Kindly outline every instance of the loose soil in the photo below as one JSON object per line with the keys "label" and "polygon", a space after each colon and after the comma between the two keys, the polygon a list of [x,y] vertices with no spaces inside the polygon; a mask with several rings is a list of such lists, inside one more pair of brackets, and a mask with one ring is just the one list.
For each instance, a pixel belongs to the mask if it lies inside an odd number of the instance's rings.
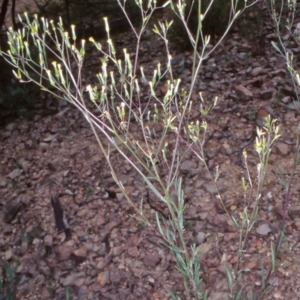
{"label": "loose soil", "polygon": [[[71,299],[170,299],[166,289],[174,290],[185,299],[181,275],[176,269],[175,259],[155,229],[155,212],[167,213],[166,209],[151,193],[149,201],[145,201],[148,194],[146,186],[137,173],[116,151],[112,151],[111,158],[120,180],[136,205],[144,198],[143,212],[154,226],[146,226],[135,218],[135,213],[114,182],[107,164],[97,144],[87,121],[74,107],[46,96],[33,120],[16,120],[0,130],[0,206],[1,210],[0,255],[2,265],[17,263],[16,299],[65,299],[70,291]],[[193,98],[195,105],[190,117],[191,121],[202,120],[198,110],[200,103],[198,92],[201,91],[208,104],[212,103],[215,96],[219,97],[219,103],[206,119],[208,126],[208,137],[205,147],[208,164],[213,175],[217,166],[219,170],[218,188],[229,212],[237,218],[246,204],[251,208],[252,197],[244,198],[240,180],[248,175],[241,162],[240,150],[247,144],[248,164],[254,187],[256,182],[256,167],[259,160],[254,148],[253,133],[268,114],[277,119],[280,126],[280,136],[272,150],[265,185],[260,199],[258,219],[249,237],[241,267],[245,269],[241,282],[244,286],[244,293],[259,292],[262,285],[261,277],[266,275],[271,266],[271,242],[276,244],[281,229],[285,202],[285,183],[291,176],[300,120],[293,101],[294,91],[284,60],[278,56],[270,45],[275,38],[269,21],[262,29],[266,44],[262,49],[233,32],[204,63],[197,79],[196,88]],[[200,275],[203,280],[203,288],[209,292],[209,299],[230,299],[224,263],[231,267],[236,265],[237,259],[239,234],[220,204],[212,181],[195,155],[187,153],[180,166],[186,203],[185,216],[187,220],[185,236],[189,245],[196,244],[199,249]],[[300,226],[299,171],[297,166],[291,189],[285,236],[278,255],[277,268],[268,283],[272,288],[266,296],[257,299],[289,299],[296,300],[300,298],[300,249],[298,243]],[[149,73],[165,54],[162,42],[149,32],[142,42],[140,62]],[[180,53],[173,44],[174,70],[184,86],[188,89],[191,75],[192,53],[188,51]],[[58,233],[51,201],[59,198],[71,231],[71,238],[67,238],[64,232]],[[86,83],[101,67],[97,52],[88,52],[84,75]],[[117,37],[118,52],[126,47],[131,54],[135,49],[134,35],[130,33]],[[290,49],[299,56],[299,47],[291,40]],[[165,87],[165,81],[158,89],[158,96],[163,98]],[[295,68],[300,67],[295,54]],[[169,144],[173,143],[173,136],[169,135]],[[137,130],[135,138],[141,137]],[[265,270],[263,276],[262,263]]]}

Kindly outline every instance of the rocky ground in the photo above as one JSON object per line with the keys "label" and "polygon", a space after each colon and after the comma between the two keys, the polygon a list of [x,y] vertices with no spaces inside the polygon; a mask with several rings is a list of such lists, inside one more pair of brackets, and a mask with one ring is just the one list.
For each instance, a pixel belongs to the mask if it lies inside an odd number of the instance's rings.
{"label": "rocky ground", "polygon": [[[0,255],[0,265],[17,265],[16,299],[67,299],[69,293],[72,299],[169,299],[166,287],[183,294],[181,274],[176,270],[175,259],[154,229],[139,222],[132,216],[134,212],[115,184],[109,169],[87,122],[75,108],[62,102],[57,105],[53,99],[45,97],[46,108],[41,106],[33,120],[16,120],[0,130],[0,206],[1,210]],[[209,165],[212,171],[218,165],[220,174],[218,187],[229,211],[236,216],[244,206],[241,178],[245,175],[245,169],[240,166],[239,150],[246,141],[250,141],[255,128],[261,125],[262,119],[269,114],[278,120],[281,136],[276,143],[270,157],[270,163],[262,196],[257,224],[251,233],[242,266],[250,271],[244,274],[245,291],[261,289],[261,261],[268,272],[270,265],[270,242],[276,242],[282,219],[285,195],[282,177],[289,179],[293,164],[299,121],[299,117],[292,100],[294,92],[284,60],[277,55],[270,44],[275,38],[270,23],[266,22],[263,30],[264,46],[258,50],[255,44],[235,33],[229,36],[204,64],[198,77],[197,87],[210,102],[218,94],[220,101],[207,119],[211,137],[205,146]],[[190,221],[186,223],[186,236],[189,244],[196,243],[205,254],[200,260],[203,285],[209,292],[209,299],[228,299],[228,286],[223,263],[235,266],[238,248],[238,234],[216,198],[216,191],[210,178],[193,155],[187,155],[180,166],[180,171],[183,176],[183,187],[187,201],[185,215]],[[297,167],[291,191],[285,239],[280,250],[277,269],[269,281],[272,289],[263,299],[300,299],[300,249],[297,243],[300,229],[299,172]],[[123,184],[135,203],[147,194],[146,186],[136,172],[114,151],[112,161]],[[148,71],[164,56],[163,44],[150,33],[141,43],[141,62]],[[180,53],[174,50],[176,73],[187,87],[191,75],[192,53],[188,51]],[[51,201],[59,199],[69,224],[71,237],[67,238],[65,232],[58,233]],[[89,53],[85,75],[88,80],[99,66],[96,53]],[[134,51],[134,36],[129,33],[118,37],[117,43],[121,49],[126,45],[129,53]],[[247,146],[249,168],[255,182],[257,158],[253,148],[253,142]],[[152,204],[144,203],[144,212],[155,226],[156,200]],[[291,50],[299,57],[300,51],[291,40]],[[200,116],[195,110],[192,118],[196,119]],[[162,84],[159,92],[165,92]],[[195,93],[194,100],[199,101]]]}

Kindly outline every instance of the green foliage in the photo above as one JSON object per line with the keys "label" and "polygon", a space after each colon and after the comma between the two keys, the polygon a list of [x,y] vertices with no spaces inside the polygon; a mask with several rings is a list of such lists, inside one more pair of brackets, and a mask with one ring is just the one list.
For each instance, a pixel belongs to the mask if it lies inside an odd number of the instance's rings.
{"label": "green foliage", "polygon": [[264,26],[264,20],[266,19],[265,10],[262,9],[263,3],[261,3],[256,5],[250,6],[243,14],[240,18],[238,18],[233,27],[234,30],[239,33],[240,36],[246,39],[252,48],[252,54],[260,54],[264,53],[265,43],[265,37],[263,32]]}
{"label": "green foliage", "polygon": [[[25,84],[18,81],[15,77],[12,72],[13,68],[9,63],[7,63],[3,57],[0,57],[0,121],[0,125],[5,124],[15,118],[31,118],[34,114],[34,106],[40,98],[41,91],[36,85],[28,81]],[[1,50],[5,49],[3,41],[0,45]],[[36,56],[35,51],[31,51],[33,55]],[[29,72],[33,77],[34,75],[30,71]]]}
{"label": "green foliage", "polygon": [[16,287],[18,283],[18,279],[16,275],[17,265],[16,261],[13,263],[9,264],[5,264],[2,270],[2,273],[0,277],[0,300],[12,300],[16,299],[15,297],[15,293]]}
{"label": "green foliage", "polygon": [[[168,215],[155,214],[157,230],[176,260],[176,268],[181,274],[185,294],[183,298],[170,291],[172,299],[206,299],[207,295],[201,272],[201,258],[210,248],[201,249],[201,245],[189,245],[185,231],[188,225],[185,221],[185,198],[182,179],[179,168],[185,154],[190,151],[198,159],[215,185],[218,200],[238,233],[239,239],[236,264],[232,266],[224,265],[228,281],[229,295],[232,299],[244,299],[245,276],[249,271],[242,266],[254,226],[257,222],[270,155],[273,145],[279,135],[277,123],[268,116],[265,120],[263,130],[259,127],[256,132],[255,149],[258,155],[257,173],[253,181],[247,161],[247,152],[243,152],[246,177],[242,179],[242,186],[245,201],[239,212],[234,214],[228,210],[216,184],[219,174],[217,168],[215,174],[212,173],[207,162],[204,147],[207,135],[208,122],[204,119],[217,103],[217,96],[213,105],[205,106],[203,97],[199,94],[201,102],[200,107],[192,101],[192,95],[198,74],[207,55],[205,51],[210,39],[203,36],[207,34],[218,34],[217,17],[222,20],[223,12],[233,14],[224,27],[225,36],[238,15],[237,6],[231,2],[232,6],[226,12],[227,2],[215,0],[219,5],[219,14],[211,8],[214,17],[208,18],[209,14],[205,14],[205,7],[201,7],[205,16],[197,19],[201,23],[194,28],[191,19],[200,15],[192,11],[191,1],[178,1],[178,6],[171,7],[181,18],[193,47],[193,60],[191,82],[188,88],[182,85],[180,79],[174,79],[168,45],[167,33],[171,22],[158,22],[153,31],[163,39],[167,50],[167,69],[163,68],[161,63],[147,74],[139,64],[139,43],[133,56],[124,49],[124,59],[119,59],[112,39],[106,39],[105,46],[91,38],[89,41],[99,50],[102,64],[101,71],[97,76],[99,85],[83,84],[81,74],[85,53],[85,41],[77,46],[75,33],[71,44],[65,32],[62,19],[56,26],[44,19],[39,20],[36,15],[31,23],[25,14],[24,26],[28,31],[22,35],[12,30],[9,31],[9,40],[10,52],[1,54],[16,67],[20,79],[33,81],[52,95],[70,102],[81,111],[90,124],[116,184],[136,213],[136,218],[141,223],[151,225],[152,221],[143,213],[143,198],[138,206],[127,191],[118,175],[117,169],[112,160],[111,149],[115,149],[143,180],[148,189],[147,199],[150,193],[167,209]],[[278,250],[282,242],[283,233],[276,246],[271,244],[271,264],[267,276],[263,270],[259,297],[270,289],[269,280],[275,269]],[[140,6],[143,18],[143,23],[139,32],[134,30],[139,42],[156,5],[145,13],[142,1],[136,1]],[[21,47],[31,38],[39,48],[39,64]],[[141,91],[149,93],[149,109],[147,117],[136,99],[140,100]],[[99,118],[87,109],[84,92],[88,93],[90,99],[101,113]],[[158,83],[168,75],[170,79],[167,83],[167,91],[163,97],[157,93]],[[27,70],[35,71],[36,74],[46,74],[45,78],[50,82],[51,89],[29,74]],[[48,67],[45,62],[49,52],[53,52],[56,48],[59,60]],[[202,116],[195,122],[188,117],[193,109],[200,110]],[[160,133],[150,130],[161,118],[163,129]],[[72,72],[71,61],[64,58],[73,56],[79,75]],[[207,33],[205,27],[210,20],[215,32]],[[169,137],[174,141],[174,147],[171,151],[167,143]],[[45,36],[53,41],[51,47],[45,43]],[[197,47],[198,40],[204,44],[201,52]],[[107,18],[105,24],[108,37],[110,33]],[[112,66],[117,70],[116,74],[110,71]],[[117,95],[121,102],[114,102]],[[41,35],[40,27],[46,31]],[[208,2],[193,1],[199,3],[205,3],[209,6]],[[145,90],[145,82],[150,85]],[[66,298],[70,295],[66,288]],[[297,81],[299,76],[293,72]],[[287,198],[285,207],[289,207]],[[138,137],[135,132],[141,132]],[[78,92],[72,93],[73,88]],[[161,165],[164,171],[162,176]]]}
{"label": "green foliage", "polygon": [[[76,1],[52,1],[47,4],[43,6],[39,4],[40,14],[49,19],[53,19],[57,22],[59,15],[63,20],[64,24],[68,27],[72,24],[79,26],[87,27],[93,25],[98,25],[99,23],[103,23],[103,17],[108,17],[109,20],[120,18],[124,18],[124,15],[117,1],[102,0]],[[140,12],[138,10],[134,0],[127,0],[125,5],[126,9],[131,16]]]}
{"label": "green foliage", "polygon": [[[77,1],[72,0],[64,1],[51,0],[43,5],[38,5],[39,11],[38,15],[44,17],[57,23],[60,17],[61,18],[65,28],[70,28],[71,24],[76,26],[76,34],[78,39],[87,39],[91,36],[98,39],[106,38],[106,33],[104,25],[103,18],[107,16],[110,27],[110,32],[111,34],[123,32],[130,29],[130,24],[117,1],[103,0]],[[126,9],[134,25],[141,23],[141,19],[140,12],[135,3],[135,0],[128,0],[123,2],[123,9]]]}
{"label": "green foliage", "polygon": [[23,84],[17,81],[12,72],[12,67],[2,58],[0,58],[0,70],[1,68],[0,77],[0,119],[2,124],[8,122],[13,118],[17,117],[24,118],[29,118],[33,116],[34,112],[34,105],[39,98],[40,92],[39,88],[35,84],[29,83]]}
{"label": "green foliage", "polygon": [[[214,0],[211,6],[206,14],[206,11],[212,1],[210,0],[204,0],[200,1],[201,7],[200,14],[204,16],[202,23],[202,35],[209,35],[214,37],[223,35],[225,31],[228,27],[231,15],[232,3],[231,1],[223,0]],[[183,22],[179,16],[174,16],[170,11],[169,13],[174,20],[173,26],[171,27],[170,34],[170,40],[171,40],[177,43],[179,42],[183,47],[188,49],[192,47],[184,26]],[[186,6],[184,10],[184,15],[189,31],[195,36],[196,34],[199,20],[198,16],[199,14],[198,1],[188,0],[186,2]],[[172,1],[175,7],[176,1]]]}

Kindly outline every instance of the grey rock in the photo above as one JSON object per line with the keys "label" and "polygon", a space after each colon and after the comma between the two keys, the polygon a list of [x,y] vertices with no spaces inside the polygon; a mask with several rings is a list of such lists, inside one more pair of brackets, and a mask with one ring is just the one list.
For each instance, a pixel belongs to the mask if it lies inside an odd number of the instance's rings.
{"label": "grey rock", "polygon": [[20,251],[21,255],[23,255],[27,252],[29,244],[29,237],[26,236],[22,238],[21,248]]}
{"label": "grey rock", "polygon": [[49,144],[44,142],[41,142],[39,145],[40,149],[44,150],[48,148],[49,148]]}
{"label": "grey rock", "polygon": [[63,286],[73,285],[76,280],[80,277],[84,277],[87,275],[83,272],[78,272],[80,273],[73,273],[68,276],[65,278],[61,280]]}
{"label": "grey rock", "polygon": [[15,129],[17,125],[15,124],[17,123],[10,123],[6,126],[6,130],[11,131]]}
{"label": "grey rock", "polygon": [[196,236],[195,241],[196,245],[200,245],[201,244],[206,240],[206,236],[205,233],[201,232],[198,232]]}
{"label": "grey rock", "polygon": [[272,232],[270,227],[268,223],[264,223],[262,224],[261,224],[257,227],[256,232],[261,235],[267,235]]}
{"label": "grey rock", "polygon": [[279,153],[283,155],[287,155],[289,152],[289,146],[287,144],[283,143],[276,143],[275,146],[279,152]]}
{"label": "grey rock", "polygon": [[214,182],[212,181],[210,182],[208,182],[203,185],[205,190],[209,193],[212,194],[216,194],[217,192],[217,190]]}
{"label": "grey rock", "polygon": [[257,67],[253,69],[251,73],[251,76],[255,77],[261,73],[263,69],[261,68],[263,67]]}
{"label": "grey rock", "polygon": [[20,175],[22,171],[21,169],[14,169],[13,171],[9,173],[8,177],[11,179],[15,179],[20,176]]}
{"label": "grey rock", "polygon": [[44,238],[44,240],[45,246],[52,247],[53,245],[53,239],[52,235],[46,235]]}
{"label": "grey rock", "polygon": [[292,98],[291,96],[286,96],[282,98],[281,101],[286,104],[290,102]]}

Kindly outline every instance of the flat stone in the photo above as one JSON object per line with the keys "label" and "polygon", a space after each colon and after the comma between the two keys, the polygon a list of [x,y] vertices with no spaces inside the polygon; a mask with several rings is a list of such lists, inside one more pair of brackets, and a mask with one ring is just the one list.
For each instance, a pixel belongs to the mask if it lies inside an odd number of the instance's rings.
{"label": "flat stone", "polygon": [[39,144],[39,148],[44,150],[45,149],[49,148],[49,144],[44,142],[42,142]]}
{"label": "flat stone", "polygon": [[4,178],[0,177],[0,187],[2,188],[6,186],[7,184],[7,183]]}
{"label": "flat stone", "polygon": [[[282,98],[281,101],[286,104],[290,102],[291,102],[292,98],[291,96],[286,96]],[[286,113],[285,116],[287,115]]]}
{"label": "flat stone", "polygon": [[179,168],[180,170],[183,174],[187,174],[191,172],[192,169],[195,169],[195,163],[193,161],[189,160],[186,160],[181,163]]}
{"label": "flat stone", "polygon": [[224,145],[223,143],[220,149],[220,152],[223,154],[230,155],[234,152],[233,151],[229,144],[225,142]]}
{"label": "flat stone", "polygon": [[[77,212],[77,217],[81,217],[80,218],[85,216],[89,213],[89,209],[88,208],[84,208],[80,210]],[[94,221],[95,216],[92,221],[93,223]]]}
{"label": "flat stone", "polygon": [[45,139],[44,137],[43,142],[50,142],[54,139],[56,138],[57,134],[53,134],[55,135],[48,135]]}
{"label": "flat stone", "polygon": [[261,224],[257,227],[256,232],[261,235],[267,235],[272,232],[272,231],[268,223],[264,223],[262,224]]}
{"label": "flat stone", "polygon": [[276,147],[280,154],[284,155],[284,156],[288,154],[289,152],[289,146],[287,144],[283,143],[279,143],[281,142],[277,143],[273,146]]}
{"label": "flat stone", "polygon": [[83,246],[73,251],[73,253],[75,256],[85,258],[87,254],[87,248]]}
{"label": "flat stone", "polygon": [[185,210],[185,215],[189,218],[196,218],[197,216],[197,211],[195,207],[193,206],[188,206]]}
{"label": "flat stone", "polygon": [[270,88],[268,89],[262,90],[259,94],[261,99],[266,100],[271,99],[275,91],[275,89],[274,88]]}
{"label": "flat stone", "polygon": [[143,262],[146,267],[148,267],[153,268],[157,266],[160,261],[160,256],[159,258],[158,254],[148,254],[143,258]]}
{"label": "flat stone", "polygon": [[12,233],[13,227],[11,225],[7,224],[6,224],[3,229],[3,233],[5,234],[9,234]]}
{"label": "flat stone", "polygon": [[100,273],[97,278],[97,282],[101,285],[100,286],[104,287],[106,285],[110,282],[110,273],[109,271],[105,271],[101,273]]}
{"label": "flat stone", "polygon": [[237,85],[239,86],[235,86],[235,90],[237,95],[239,99],[239,100],[244,101],[249,101],[253,99],[253,95],[251,91],[242,85]]}
{"label": "flat stone", "polygon": [[109,253],[106,257],[102,258],[102,260],[97,264],[96,268],[100,270],[106,267],[112,260],[113,256],[110,254]]}
{"label": "flat stone", "polygon": [[217,192],[217,190],[214,182],[212,181],[210,182],[204,183],[204,185],[203,185],[205,190],[209,193],[212,194],[216,194]]}
{"label": "flat stone", "polygon": [[253,69],[251,73],[251,76],[255,77],[261,73],[262,69],[262,67],[257,67]]}
{"label": "flat stone", "polygon": [[58,246],[56,249],[57,256],[60,261],[64,261],[69,259],[74,250],[74,248],[70,246],[60,245],[62,246]]}
{"label": "flat stone", "polygon": [[83,272],[78,272],[80,273],[73,273],[68,276],[61,281],[63,286],[66,286],[73,285],[76,280],[78,280],[79,277],[84,277],[87,275]]}
{"label": "flat stone", "polygon": [[20,176],[20,175],[22,171],[21,169],[14,169],[13,171],[9,173],[8,177],[11,179],[15,179]]}
{"label": "flat stone", "polygon": [[118,284],[122,279],[122,274],[121,276],[120,272],[110,272],[110,281],[115,284]]}
{"label": "flat stone", "polygon": [[3,221],[6,223],[10,223],[16,216],[20,210],[21,208],[21,204],[19,204],[7,203],[3,208]]}
{"label": "flat stone", "polygon": [[128,255],[132,257],[136,257],[138,255],[138,251],[139,252],[137,247],[135,245],[134,247],[130,247],[127,249]]}
{"label": "flat stone", "polygon": [[106,223],[105,219],[102,212],[98,212],[93,218],[92,221],[93,225],[98,227]]}
{"label": "flat stone", "polygon": [[7,261],[12,259],[13,258],[13,254],[12,249],[9,249],[5,251],[5,260],[7,260]]}
{"label": "flat stone", "polygon": [[44,239],[44,242],[46,246],[51,247],[53,246],[53,239],[52,235],[46,235]]}
{"label": "flat stone", "polygon": [[29,244],[29,242],[28,237],[23,237],[25,238],[22,238],[21,246],[20,250],[22,256],[23,255],[27,252]]}
{"label": "flat stone", "polygon": [[224,227],[227,225],[229,220],[230,220],[228,216],[224,214],[216,214],[213,216],[212,223],[213,224],[219,227],[223,227],[225,229]]}
{"label": "flat stone", "polygon": [[13,130],[17,127],[16,123],[10,123],[6,126],[6,130],[11,131]]}

